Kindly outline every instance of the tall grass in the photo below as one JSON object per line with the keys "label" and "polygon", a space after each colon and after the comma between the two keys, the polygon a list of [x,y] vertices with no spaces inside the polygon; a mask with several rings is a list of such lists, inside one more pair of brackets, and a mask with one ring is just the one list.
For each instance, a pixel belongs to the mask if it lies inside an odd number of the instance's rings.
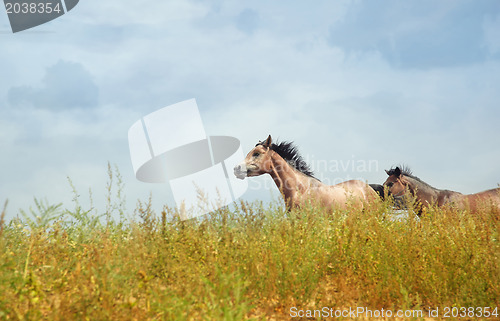
{"label": "tall grass", "polygon": [[[38,201],[22,218],[0,223],[0,319],[21,320],[243,320],[290,319],[290,308],[306,309],[337,308],[364,306],[376,309],[424,309],[439,307],[497,307],[500,302],[500,269],[499,214],[487,209],[476,215],[451,209],[430,209],[424,218],[395,220],[390,202],[375,203],[363,210],[338,211],[330,215],[315,206],[285,213],[278,205],[240,202],[231,210],[223,208],[200,220],[180,221],[176,212],[166,207],[162,213],[153,213],[150,200],[138,202],[137,209],[130,219],[125,218],[121,191],[113,193],[109,184],[109,204],[103,214],[94,209],[83,210],[76,201],[72,210]],[[114,221],[109,213],[114,210],[119,212],[119,221]]]}

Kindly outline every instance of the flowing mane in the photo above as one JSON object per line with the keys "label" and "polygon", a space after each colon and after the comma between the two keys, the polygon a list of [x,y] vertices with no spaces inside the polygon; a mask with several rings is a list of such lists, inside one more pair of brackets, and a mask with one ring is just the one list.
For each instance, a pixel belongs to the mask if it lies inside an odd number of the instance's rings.
{"label": "flowing mane", "polygon": [[[396,196],[400,196],[405,194],[408,189],[418,202],[417,210],[417,214],[421,215],[424,208],[434,205],[441,206],[450,205],[459,209],[469,210],[472,212],[479,212],[487,208],[500,213],[500,188],[496,188],[472,194],[464,194],[455,191],[444,189],[438,189],[431,186],[412,174],[412,172],[408,166],[394,166],[390,169],[386,171],[389,176],[383,185],[388,187],[391,194]],[[411,179],[400,179],[403,176]]]}
{"label": "flowing mane", "polygon": [[[308,164],[306,163],[296,147],[293,142],[288,142],[284,141],[276,144],[272,142],[270,149],[274,151],[279,154],[282,158],[294,168],[304,174],[308,176],[316,179],[313,172]],[[257,146],[263,144],[261,142],[256,145]]]}
{"label": "flowing mane", "polygon": [[387,174],[390,175],[395,175],[396,173],[396,168],[399,168],[401,172],[401,174],[407,176],[417,179],[417,178],[413,176],[412,170],[406,165],[401,164],[391,167],[388,171],[387,169]]}
{"label": "flowing mane", "polygon": [[397,174],[396,173],[396,169],[398,166],[401,172],[401,175],[404,175],[413,179],[417,181],[422,184],[426,185],[426,186],[431,188],[436,189],[429,184],[423,181],[419,178],[413,174],[412,170],[406,165],[398,165],[390,168],[387,172],[388,176]]}
{"label": "flowing mane", "polygon": [[[375,200],[378,196],[374,189],[364,182],[357,180],[351,180],[334,185],[326,185],[313,176],[312,170],[299,153],[297,147],[291,142],[282,142],[274,143],[270,134],[264,142],[260,142],[250,151],[242,162],[234,167],[234,174],[237,178],[242,179],[263,175],[270,175],[284,199],[288,211],[294,208],[299,208],[317,203],[330,212],[337,208],[346,209],[352,206],[363,208],[367,202]],[[302,175],[297,175],[299,171]]]}

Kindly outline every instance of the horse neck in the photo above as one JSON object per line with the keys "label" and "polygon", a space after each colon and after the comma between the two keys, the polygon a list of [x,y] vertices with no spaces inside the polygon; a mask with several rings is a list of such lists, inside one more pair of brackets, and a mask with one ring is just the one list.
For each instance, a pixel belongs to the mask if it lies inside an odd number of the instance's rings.
{"label": "horse neck", "polygon": [[434,200],[438,199],[440,195],[443,191],[442,191],[411,177],[405,176],[405,177],[408,182],[408,186],[412,194],[416,196],[420,201],[424,200],[430,203]]}
{"label": "horse neck", "polygon": [[287,203],[294,196],[297,191],[302,192],[306,190],[310,183],[311,178],[300,172],[294,168],[280,156],[280,155],[273,151],[271,158],[272,162],[272,166],[270,174],[277,186],[280,191],[284,196]]}
{"label": "horse neck", "polygon": [[461,202],[465,196],[462,193],[448,190],[443,190],[435,188],[427,184],[414,179],[407,176],[408,181],[412,180],[409,186],[411,191],[421,203],[434,204],[441,206],[447,203],[452,202]]}
{"label": "horse neck", "polygon": [[454,198],[459,198],[463,195],[457,192],[435,188],[429,185],[411,177],[406,177],[409,183],[408,185],[412,194],[416,196],[419,201],[425,201],[430,204],[435,203],[439,206],[443,205],[444,203],[448,202]]}

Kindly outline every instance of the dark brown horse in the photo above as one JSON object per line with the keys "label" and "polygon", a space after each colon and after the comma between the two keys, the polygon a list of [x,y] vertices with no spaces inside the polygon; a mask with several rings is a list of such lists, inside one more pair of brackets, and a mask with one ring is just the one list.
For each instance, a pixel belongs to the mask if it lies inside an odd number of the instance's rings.
{"label": "dark brown horse", "polygon": [[473,194],[466,195],[454,191],[437,189],[431,186],[412,174],[411,169],[403,167],[396,167],[385,171],[389,176],[383,185],[388,187],[389,191],[395,199],[405,196],[406,193],[411,193],[419,203],[419,216],[423,209],[429,206],[434,205],[440,206],[449,205],[455,206],[460,209],[469,209],[473,212],[477,211],[483,206],[489,206],[496,208],[500,211],[500,188],[496,188]]}
{"label": "dark brown horse", "polygon": [[287,209],[304,206],[305,204],[317,202],[331,211],[335,208],[347,208],[349,204],[359,207],[363,207],[364,203],[377,198],[377,194],[367,183],[357,180],[351,180],[332,186],[324,184],[313,176],[312,172],[299,154],[296,148],[292,143],[284,142],[277,144],[272,143],[272,139],[270,135],[264,142],[260,142],[249,152],[244,161],[234,168],[234,175],[241,179],[248,177],[269,174],[273,179],[284,198]]}

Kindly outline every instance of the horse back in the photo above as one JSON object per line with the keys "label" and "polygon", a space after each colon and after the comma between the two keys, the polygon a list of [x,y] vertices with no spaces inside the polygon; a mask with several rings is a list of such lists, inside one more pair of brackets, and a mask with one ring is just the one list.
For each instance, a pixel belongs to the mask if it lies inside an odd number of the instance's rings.
{"label": "horse back", "polygon": [[492,189],[473,194],[466,195],[466,199],[472,209],[476,209],[481,206],[492,206],[497,207],[500,211],[500,188]]}
{"label": "horse back", "polygon": [[447,190],[442,190],[438,195],[438,196],[436,201],[438,206],[442,206],[446,204],[459,204],[463,200],[464,196],[463,194],[458,192]]}
{"label": "horse back", "polygon": [[365,200],[374,200],[378,198],[378,195],[376,191],[366,183],[360,180],[349,180],[335,185],[331,187],[336,188],[341,188],[348,192],[352,194],[352,196],[359,197]]}

